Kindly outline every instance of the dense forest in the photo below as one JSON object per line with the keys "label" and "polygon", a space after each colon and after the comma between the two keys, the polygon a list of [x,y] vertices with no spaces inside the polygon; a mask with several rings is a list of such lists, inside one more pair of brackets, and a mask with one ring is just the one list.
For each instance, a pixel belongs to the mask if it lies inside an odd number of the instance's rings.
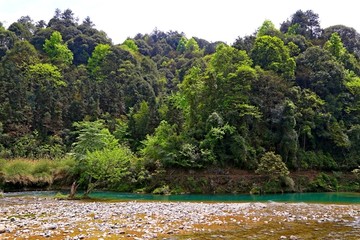
{"label": "dense forest", "polygon": [[[360,165],[360,35],[354,28],[338,25],[321,29],[319,15],[310,10],[295,12],[277,28],[271,21],[267,20],[252,35],[240,37],[231,45],[187,36],[176,31],[164,32],[156,29],[150,34],[139,34],[115,46],[104,31],[96,29],[89,16],[80,23],[70,9],[63,11],[57,9],[48,23],[41,21],[35,22],[28,16],[23,16],[6,29],[0,22],[0,178],[1,182],[26,183],[24,177],[30,168],[19,160],[34,159],[41,163],[32,168],[32,181],[54,181],[59,174],[84,185],[90,190],[105,184],[119,190],[126,183],[125,190],[142,188],[153,178],[167,171],[195,171],[199,169],[240,169],[277,179],[289,176],[289,172],[308,170],[351,172]],[[46,172],[51,172],[51,180],[47,177]],[[159,186],[167,186],[163,181]]]}

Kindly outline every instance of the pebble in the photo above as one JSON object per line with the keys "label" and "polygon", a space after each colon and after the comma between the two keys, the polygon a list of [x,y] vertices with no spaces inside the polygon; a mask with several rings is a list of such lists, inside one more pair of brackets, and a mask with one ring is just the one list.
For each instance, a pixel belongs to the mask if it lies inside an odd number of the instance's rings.
{"label": "pebble", "polygon": [[[196,232],[209,232],[209,226],[220,228],[225,227],[230,224],[241,227],[245,230],[251,227],[247,223],[252,222],[256,224],[278,224],[283,228],[287,222],[311,221],[323,223],[330,222],[346,222],[350,225],[351,221],[358,223],[360,207],[335,206],[312,204],[251,203],[204,203],[182,202],[95,202],[69,201],[56,201],[52,199],[35,198],[26,200],[13,197],[0,199],[0,233],[11,237],[3,239],[12,239],[19,235],[23,239],[38,236],[75,240],[85,239],[90,236],[99,240],[119,236],[134,239],[150,239],[159,238],[163,236],[168,237],[162,239],[177,239],[176,234]],[[209,236],[214,239],[226,238],[225,236],[210,232]],[[293,235],[289,236],[284,235],[279,238],[295,240],[302,239]],[[268,229],[266,234],[275,235],[274,229]],[[338,219],[341,214],[342,219]]]}
{"label": "pebble", "polygon": [[7,232],[6,231],[6,226],[4,225],[0,225],[0,234]]}

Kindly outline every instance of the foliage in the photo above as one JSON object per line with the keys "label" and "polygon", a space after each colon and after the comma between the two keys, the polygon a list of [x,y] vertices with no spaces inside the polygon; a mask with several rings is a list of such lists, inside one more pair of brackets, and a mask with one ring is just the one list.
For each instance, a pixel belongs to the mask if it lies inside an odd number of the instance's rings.
{"label": "foliage", "polygon": [[[59,175],[74,179],[90,190],[97,186],[107,186],[112,189],[129,189],[144,188],[151,175],[169,168],[182,169],[217,167],[239,168],[252,171],[259,167],[258,172],[276,177],[268,183],[270,188],[292,187],[285,170],[338,170],[351,171],[360,164],[360,49],[360,34],[353,28],[337,25],[321,30],[319,16],[311,10],[297,11],[277,29],[271,21],[265,20],[254,34],[238,38],[232,46],[219,42],[212,42],[196,37],[186,38],[184,33],[174,31],[164,32],[157,29],[147,34],[138,34],[118,45],[113,44],[104,31],[97,29],[89,17],[80,22],[69,8],[63,11],[58,9],[49,21],[36,23],[28,16],[21,17],[6,29],[0,23],[0,156],[9,159],[19,157],[40,159],[47,158],[56,160],[65,156],[69,164],[53,168],[50,164],[39,164],[36,171],[24,174],[34,181],[52,182]],[[117,173],[106,174],[101,168],[111,165],[112,158],[118,161]],[[21,163],[14,168],[20,173],[28,169],[22,168],[27,164]],[[14,181],[27,182],[14,173]],[[262,167],[266,163],[270,168]]]}
{"label": "foliage", "polygon": [[126,50],[130,50],[128,51],[135,53],[139,51],[138,47],[135,42],[135,41],[131,39],[126,39],[128,40],[125,40],[123,44],[120,46],[122,47]]}
{"label": "foliage", "polygon": [[3,175],[4,182],[7,183],[18,184],[25,187],[28,186],[50,186],[56,181],[61,181],[65,183],[72,170],[74,165],[72,160],[64,158],[65,159],[55,160],[43,159],[33,160],[17,158],[12,160],[0,160],[3,164],[0,171]]}
{"label": "foliage", "polygon": [[321,191],[330,192],[337,191],[338,187],[338,182],[336,178],[325,173],[320,173],[310,184],[310,190],[315,191]]}
{"label": "foliage", "polygon": [[294,78],[295,63],[294,59],[290,57],[290,53],[287,47],[281,39],[275,36],[274,37],[265,35],[256,38],[253,49],[252,48],[251,55],[254,63],[265,69],[274,71],[277,73],[281,74],[286,78],[290,79]]}
{"label": "foliage", "polygon": [[289,171],[288,169],[282,160],[281,156],[276,154],[273,152],[266,152],[261,158],[259,162],[258,169],[257,167],[256,173],[266,175],[270,177],[270,179],[277,179],[281,177],[285,177],[289,175]]}
{"label": "foliage", "polygon": [[68,49],[67,45],[63,43],[63,41],[61,33],[57,31],[54,31],[50,37],[50,39],[46,39],[43,47],[45,52],[46,52],[52,61],[57,64],[64,64],[68,65],[72,63],[73,59],[73,53]]}
{"label": "foliage", "polygon": [[176,125],[171,126],[170,124],[165,121],[162,121],[159,126],[155,130],[154,135],[147,135],[145,140],[142,143],[144,147],[140,150],[142,155],[145,159],[146,163],[152,165],[156,163],[156,161],[160,161],[162,165],[166,166],[181,165],[181,163],[176,161],[179,149],[178,148],[181,143],[181,138],[177,135],[176,130]]}
{"label": "foliage", "polygon": [[265,20],[260,28],[258,29],[257,34],[256,36],[259,37],[266,35],[272,36],[276,36],[280,37],[281,33],[270,20]]}
{"label": "foliage", "polygon": [[115,148],[118,144],[118,142],[105,126],[102,121],[98,120],[93,122],[85,121],[74,123],[74,125],[77,129],[76,133],[78,134],[76,142],[74,142],[73,147],[73,152],[77,159],[82,159],[86,156],[88,152],[93,152],[99,150],[107,149],[111,149]]}
{"label": "foliage", "polygon": [[88,60],[88,68],[90,72],[90,75],[94,77],[97,81],[102,81],[104,77],[100,74],[102,63],[107,55],[110,53],[110,45],[106,44],[98,44],[93,51],[91,56]]}
{"label": "foliage", "polygon": [[114,148],[107,148],[100,150],[96,150],[92,152],[88,152],[85,159],[82,163],[82,168],[86,171],[82,173],[82,178],[88,179],[87,184],[87,189],[85,195],[87,195],[95,188],[100,185],[107,186],[121,183],[124,180],[131,174],[131,164],[133,164],[135,160],[135,157],[129,148],[125,146],[119,146]]}

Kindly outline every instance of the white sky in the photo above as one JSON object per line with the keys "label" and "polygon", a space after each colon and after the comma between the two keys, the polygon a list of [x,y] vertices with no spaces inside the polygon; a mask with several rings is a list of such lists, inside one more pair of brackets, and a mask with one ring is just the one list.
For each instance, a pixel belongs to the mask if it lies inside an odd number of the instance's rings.
{"label": "white sky", "polygon": [[28,15],[36,22],[44,19],[46,23],[53,17],[56,8],[63,10],[70,8],[79,19],[80,24],[85,17],[89,16],[99,30],[105,31],[115,44],[121,43],[128,37],[133,37],[138,33],[151,33],[155,28],[165,32],[171,30],[185,33],[188,38],[194,36],[211,41],[222,41],[232,44],[238,36],[251,35],[266,19],[272,21],[278,29],[281,23],[287,19],[298,10],[312,10],[319,15],[322,28],[340,24],[355,28],[359,33],[360,15],[356,6],[357,1],[349,0],[336,1],[332,0],[240,0],[122,0],[0,0],[0,20],[7,27],[22,16]]}

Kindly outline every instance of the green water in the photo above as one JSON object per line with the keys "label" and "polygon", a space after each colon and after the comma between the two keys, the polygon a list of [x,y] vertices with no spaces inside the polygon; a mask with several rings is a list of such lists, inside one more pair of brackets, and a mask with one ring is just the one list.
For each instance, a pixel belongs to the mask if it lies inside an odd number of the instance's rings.
{"label": "green water", "polygon": [[113,192],[93,192],[90,196],[97,198],[109,199],[124,200],[134,200],[169,201],[185,201],[208,202],[267,202],[271,201],[278,202],[296,202],[319,203],[343,203],[360,204],[360,194],[356,193],[298,193],[278,194],[256,195],[245,194],[223,195],[210,195],[196,194],[174,195],[170,195],[166,196],[162,195],[140,194],[119,193]]}
{"label": "green water", "polygon": [[[129,193],[124,193],[104,191],[100,191],[98,192],[94,192],[90,194],[90,198],[109,200],[141,201],[177,201],[200,202],[273,202],[293,202],[316,203],[329,203],[360,204],[360,193],[297,193],[275,194],[258,195],[242,194],[211,195],[199,194],[168,195],[139,194]],[[29,192],[5,193],[5,197],[18,196],[55,196],[56,192],[37,191],[39,192]]]}

